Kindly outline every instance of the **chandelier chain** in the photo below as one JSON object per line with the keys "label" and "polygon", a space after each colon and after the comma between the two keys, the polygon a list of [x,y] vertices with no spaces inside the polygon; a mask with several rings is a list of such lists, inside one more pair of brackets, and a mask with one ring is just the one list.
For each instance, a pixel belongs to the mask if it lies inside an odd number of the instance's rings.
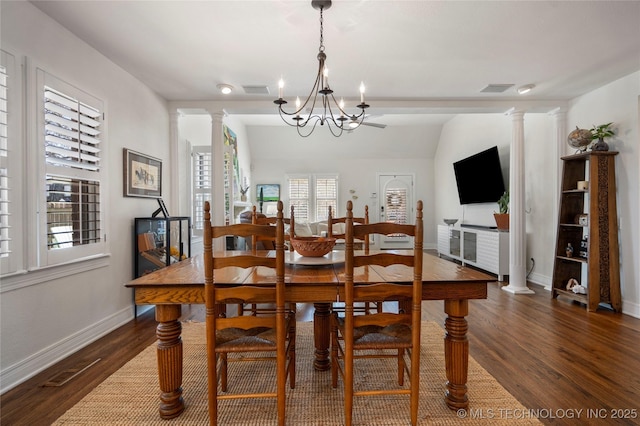
{"label": "chandelier chain", "polygon": [[320,41],[319,52],[324,52],[325,48],[323,42],[323,7],[320,7]]}

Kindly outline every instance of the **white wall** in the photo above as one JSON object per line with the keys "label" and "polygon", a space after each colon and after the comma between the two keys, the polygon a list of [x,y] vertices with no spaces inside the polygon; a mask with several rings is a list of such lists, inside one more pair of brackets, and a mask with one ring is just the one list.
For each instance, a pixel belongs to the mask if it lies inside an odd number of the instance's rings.
{"label": "white wall", "polygon": [[[301,138],[291,127],[249,126],[247,131],[250,142],[252,156],[253,178],[255,183],[277,183],[281,184],[281,198],[286,199],[286,194],[282,194],[287,185],[284,175],[296,173],[339,173],[338,215],[344,215],[347,201],[352,200],[354,204],[354,212],[364,211],[364,206],[368,204],[371,220],[377,219],[376,213],[378,210],[377,199],[370,198],[371,193],[378,193],[376,173],[394,172],[408,174],[415,174],[415,200],[421,199],[424,204],[425,248],[435,248],[436,238],[436,229],[434,219],[434,196],[435,192],[432,155],[428,150],[427,140],[439,137],[439,129],[428,129],[412,128],[392,130],[363,127],[349,135],[338,138],[332,137],[327,129],[319,128],[310,138]],[[401,150],[394,150],[394,141],[397,137],[423,147],[423,156],[411,157]],[[371,151],[353,150],[357,138],[363,138],[371,141],[369,145],[385,147],[385,151],[369,150]],[[357,200],[352,199],[351,189],[356,190]]]}
{"label": "white wall", "polygon": [[[19,60],[27,59],[29,76],[33,75],[33,67],[38,66],[52,74],[105,101],[106,124],[103,146],[103,158],[108,170],[108,182],[104,183],[105,197],[103,207],[108,209],[105,227],[111,255],[104,259],[83,264],[101,265],[98,269],[83,271],[76,265],[46,269],[3,279],[0,287],[1,343],[0,355],[2,392],[6,390],[133,318],[132,291],[122,285],[133,277],[133,217],[148,216],[157,208],[156,200],[123,197],[123,147],[163,159],[164,198],[168,198],[169,166],[169,116],[166,103],[143,84],[124,71],[27,2],[2,2],[1,25],[2,49],[10,52]],[[28,115],[35,116],[35,99],[27,99]],[[27,121],[25,125],[27,135],[35,135],[35,122]],[[28,78],[25,83],[34,84],[33,79]],[[29,139],[26,143],[39,143]]]}
{"label": "white wall", "polygon": [[[453,167],[454,162],[494,146],[498,147],[505,185],[508,189],[510,166],[509,161],[512,132],[512,120],[510,116],[502,114],[466,114],[458,116],[444,125],[435,158],[436,207],[435,212],[435,224],[442,224],[443,218],[459,218],[458,226],[462,223],[487,226],[495,226],[493,214],[498,208],[497,203],[475,204],[460,206]],[[533,282],[549,286],[551,281],[553,262],[552,249],[555,245],[555,235],[554,222],[557,214],[554,210],[554,200],[557,196],[555,181],[555,160],[556,154],[553,118],[544,114],[525,114],[524,120],[525,134],[525,199],[527,246],[527,272],[531,271],[529,278]],[[534,259],[535,267],[531,270],[532,264],[530,258]]]}
{"label": "white wall", "polygon": [[[590,128],[594,125],[612,122],[617,135],[608,140],[610,150],[620,151],[616,158],[617,200],[619,228],[621,285],[623,312],[640,318],[640,171],[640,138],[638,129],[640,124],[640,72],[636,72],[573,100],[567,116],[568,127]],[[567,153],[572,153],[567,144]]]}

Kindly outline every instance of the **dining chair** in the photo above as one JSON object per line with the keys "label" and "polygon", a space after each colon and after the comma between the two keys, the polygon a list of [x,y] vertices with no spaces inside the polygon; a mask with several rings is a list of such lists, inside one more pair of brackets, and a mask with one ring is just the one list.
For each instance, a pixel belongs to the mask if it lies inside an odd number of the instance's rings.
{"label": "dining chair", "polygon": [[[204,251],[208,389],[209,420],[211,425],[217,425],[218,401],[237,398],[276,398],[278,425],[285,425],[285,391],[287,378],[291,389],[295,388],[295,314],[285,309],[284,250],[284,231],[282,203],[278,202],[277,220],[274,226],[250,224],[237,224],[221,226],[211,226],[210,204],[206,201],[204,215]],[[244,361],[256,362],[264,360],[276,360],[275,392],[232,390],[228,382],[228,363]],[[238,254],[226,252],[213,252],[213,239],[227,236],[250,237],[255,236],[275,239],[275,255],[267,257],[266,252],[249,251]],[[237,302],[246,303],[275,303],[274,315],[245,316],[241,315],[227,317],[218,315],[218,306]],[[255,278],[256,285],[238,284],[228,285],[242,275]],[[223,285],[217,282],[228,283]]]}
{"label": "dining chair", "polygon": [[[340,217],[334,217],[333,214],[332,207],[328,205],[328,214],[327,225],[328,229],[327,236],[332,237],[338,239],[345,239],[345,230],[341,233],[336,232],[336,227],[333,225],[340,224],[346,224],[346,216]],[[363,217],[354,217],[353,220],[354,224],[369,224],[369,218],[368,205],[364,206],[365,213]],[[370,241],[368,235],[362,242],[362,246],[364,250],[369,250],[370,246]]]}
{"label": "dining chair", "polygon": [[[336,233],[336,228],[334,225],[346,223],[346,216],[340,217],[334,217],[333,214],[332,207],[328,205],[328,217],[327,221],[328,233],[328,238],[345,239],[345,229],[342,227],[342,233]],[[360,305],[354,307],[355,311],[367,314],[374,310],[381,312],[382,310],[382,302],[365,302]],[[369,218],[368,205],[365,205],[365,213],[363,217],[354,217],[353,220],[354,224],[369,224]],[[369,235],[365,235],[365,239],[361,241],[362,247],[367,253],[370,248],[370,240]],[[344,308],[342,303],[333,303],[331,309],[335,312],[344,312]],[[354,248],[356,243],[354,240]]]}
{"label": "dining chair", "polygon": [[[257,212],[256,206],[253,206],[252,211],[252,223],[256,224],[273,226],[276,222],[277,217],[271,216],[267,216]],[[275,242],[273,239],[258,236],[254,236],[251,240],[251,248],[255,250],[256,249],[262,248],[266,250],[270,250],[274,248]],[[290,232],[285,232],[284,237],[285,243],[288,247],[289,251],[294,251],[290,243]],[[283,218],[283,223],[291,229],[291,217],[287,218]]]}
{"label": "dining chair", "polygon": [[[418,200],[415,225],[384,222],[354,226],[352,204],[351,200],[347,204],[345,244],[345,262],[344,283],[345,315],[343,319],[334,313],[331,318],[331,355],[332,387],[337,388],[338,376],[342,377],[344,385],[344,400],[345,422],[347,426],[352,425],[353,396],[373,397],[381,395],[409,394],[410,398],[410,417],[412,426],[417,424],[419,393],[420,355],[420,336],[422,289],[423,229],[423,202]],[[353,359],[372,359],[377,358],[397,358],[398,371],[397,375],[398,387],[387,387],[380,390],[354,386],[355,370],[362,368],[360,364],[356,365]],[[403,234],[413,237],[413,250],[407,250],[367,252],[354,250],[354,239],[376,234],[380,235]],[[354,305],[355,301],[366,301],[395,300],[407,303],[411,306],[409,312],[379,312],[366,315],[354,315]],[[376,274],[393,273],[403,268],[412,268],[414,280],[403,283],[390,283],[366,282],[355,282],[354,277],[372,276]],[[409,386],[404,385],[405,372],[409,379]],[[381,367],[374,367],[379,372]],[[368,379],[368,386],[373,385]]]}
{"label": "dining chair", "polygon": [[[251,236],[253,237],[245,239],[250,243],[249,249],[255,251],[260,249],[269,250],[273,250],[275,247],[275,241],[273,238],[256,235]],[[268,306],[259,306],[256,304],[252,304],[248,307],[243,304],[238,304],[237,308],[240,315],[244,315],[246,313],[253,315],[257,315],[263,313],[272,313],[274,310],[272,303]],[[276,216],[268,216],[257,212],[256,206],[252,206],[251,223],[258,225],[275,226],[277,218]],[[283,223],[290,226],[291,222],[291,218],[283,218]],[[286,231],[284,235],[285,243],[290,240],[290,234]],[[293,303],[287,307],[295,312],[295,304]],[[289,242],[289,251],[294,250]]]}

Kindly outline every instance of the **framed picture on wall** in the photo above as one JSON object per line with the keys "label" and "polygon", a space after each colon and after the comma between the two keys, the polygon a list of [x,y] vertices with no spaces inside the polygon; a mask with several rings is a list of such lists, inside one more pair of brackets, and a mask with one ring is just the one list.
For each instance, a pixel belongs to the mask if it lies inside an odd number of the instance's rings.
{"label": "framed picture on wall", "polygon": [[124,148],[124,162],[123,166],[124,172],[124,196],[135,197],[159,198],[162,194],[162,160],[135,151]]}
{"label": "framed picture on wall", "polygon": [[260,202],[260,201],[267,202],[279,201],[280,197],[280,184],[257,184],[256,189],[256,200]]}

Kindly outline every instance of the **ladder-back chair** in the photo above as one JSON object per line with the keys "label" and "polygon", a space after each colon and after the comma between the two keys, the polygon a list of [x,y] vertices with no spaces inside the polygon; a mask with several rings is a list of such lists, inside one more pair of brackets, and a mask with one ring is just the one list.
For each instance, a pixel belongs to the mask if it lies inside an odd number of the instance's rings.
{"label": "ladder-back chair", "polygon": [[[282,203],[278,201],[278,212],[275,226],[248,224],[238,224],[212,227],[210,217],[210,204],[206,201],[204,217],[204,252],[208,387],[209,420],[211,425],[217,425],[218,401],[223,399],[272,397],[277,399],[278,425],[285,425],[285,390],[287,377],[291,388],[295,388],[295,315],[285,309],[284,255],[284,231]],[[230,392],[228,384],[228,363],[242,361],[256,362],[260,360],[276,360],[275,392]],[[275,239],[275,256],[266,256],[264,252],[248,252],[233,256],[213,252],[213,239],[227,236],[250,237],[255,236]],[[238,303],[275,303],[274,315],[224,317],[219,315],[219,305]],[[247,274],[260,275],[260,285],[228,284],[249,268]],[[243,356],[231,356],[239,353]]]}
{"label": "ladder-back chair", "polygon": [[[415,224],[378,223],[354,226],[351,200],[347,204],[345,260],[345,315],[343,319],[335,313],[331,317],[331,344],[332,387],[337,387],[338,375],[344,380],[344,395],[345,425],[352,425],[353,396],[370,397],[392,394],[410,394],[410,416],[412,425],[416,426],[419,396],[420,354],[420,334],[422,290],[423,226],[422,201],[418,201]],[[372,390],[354,389],[354,358],[397,358],[398,372],[398,387]],[[405,234],[414,238],[413,250],[387,252],[383,251],[366,253],[354,251],[354,239],[377,234],[382,235]],[[359,268],[412,268],[414,280],[404,283],[354,283],[354,269]],[[410,303],[410,312],[380,312],[367,315],[354,315],[354,302],[396,300]],[[405,371],[409,378],[409,386],[404,386]]]}

